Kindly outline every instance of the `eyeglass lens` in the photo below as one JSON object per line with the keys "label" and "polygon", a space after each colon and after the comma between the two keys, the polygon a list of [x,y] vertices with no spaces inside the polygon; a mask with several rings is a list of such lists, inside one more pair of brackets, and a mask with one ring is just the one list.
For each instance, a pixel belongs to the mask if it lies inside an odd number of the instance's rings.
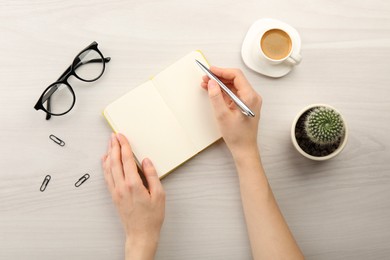
{"label": "eyeglass lens", "polygon": [[99,78],[102,74],[103,73],[105,64],[104,59],[97,51],[93,50],[87,50],[83,52],[76,58],[77,62],[78,63],[74,64],[75,74],[80,78],[89,81],[95,80]]}
{"label": "eyeglass lens", "polygon": [[[74,103],[74,96],[69,87],[69,86],[63,83],[56,83],[58,84],[54,84],[47,89],[44,95],[45,96],[46,95],[50,96],[50,113],[54,115],[59,115],[68,112],[72,107]],[[43,106],[47,108],[47,103],[49,99],[45,99],[43,102]]]}

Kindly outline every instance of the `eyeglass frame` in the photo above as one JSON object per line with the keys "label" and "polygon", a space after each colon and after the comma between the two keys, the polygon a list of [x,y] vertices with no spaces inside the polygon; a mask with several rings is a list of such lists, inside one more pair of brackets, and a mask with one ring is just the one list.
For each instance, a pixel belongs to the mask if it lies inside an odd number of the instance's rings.
{"label": "eyeglass frame", "polygon": [[[68,82],[69,76],[74,76],[78,79],[85,82],[92,82],[97,80],[104,74],[105,68],[105,63],[108,63],[111,59],[111,57],[104,57],[98,48],[98,43],[95,41],[78,53],[71,64],[54,83],[50,84],[43,92],[34,107],[36,111],[37,110],[43,110],[46,114],[46,120],[48,120],[53,116],[61,116],[66,114],[71,111],[75,104],[76,100],[76,96],[74,91],[72,87]],[[81,66],[90,62],[97,62],[96,58],[85,63],[80,63],[80,58],[81,54],[89,50],[93,50],[97,52],[103,60],[103,68],[99,76],[95,78],[90,80],[84,79],[77,75],[76,70],[79,66]],[[66,111],[64,113],[56,114],[51,113],[50,109],[51,107],[51,95],[59,88],[54,86],[59,84],[63,84],[67,86],[73,97],[73,102],[70,108]],[[47,102],[47,107],[46,109],[42,103]],[[47,91],[51,88],[53,88],[53,91]],[[98,60],[101,61],[101,59]]]}

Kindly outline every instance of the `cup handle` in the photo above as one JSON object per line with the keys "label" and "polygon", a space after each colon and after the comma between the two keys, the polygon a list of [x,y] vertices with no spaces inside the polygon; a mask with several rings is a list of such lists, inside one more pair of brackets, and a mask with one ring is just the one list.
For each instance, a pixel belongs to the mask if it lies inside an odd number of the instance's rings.
{"label": "cup handle", "polygon": [[302,56],[298,53],[296,54],[291,54],[290,57],[287,58],[286,61],[287,62],[291,64],[292,65],[297,65],[301,62],[302,58]]}

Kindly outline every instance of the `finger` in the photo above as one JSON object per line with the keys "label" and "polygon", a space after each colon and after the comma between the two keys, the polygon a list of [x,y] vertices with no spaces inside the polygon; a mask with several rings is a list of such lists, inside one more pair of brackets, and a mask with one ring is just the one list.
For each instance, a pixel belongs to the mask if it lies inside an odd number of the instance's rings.
{"label": "finger", "polygon": [[[232,105],[233,102],[232,102],[231,98],[224,93],[222,91],[222,95],[224,99],[226,104],[227,104],[230,109],[234,109],[237,107],[234,104]],[[208,89],[208,84],[204,82],[202,82],[200,86],[206,90]],[[232,88],[232,91],[235,92],[235,90],[236,89]]]}
{"label": "finger", "polygon": [[[233,86],[233,82],[234,83],[232,79],[226,79],[221,77],[217,77],[226,85],[230,85]],[[203,75],[202,78],[202,83],[206,83],[207,84],[210,79],[207,75]]]}
{"label": "finger", "polygon": [[117,138],[121,147],[121,156],[122,160],[125,179],[128,181],[134,182],[138,184],[142,182],[141,178],[140,178],[134,158],[134,156],[130,145],[127,139],[124,135],[120,134],[117,134]]}
{"label": "finger", "polygon": [[115,186],[114,183],[110,168],[110,159],[109,159],[107,154],[103,156],[102,160],[102,164],[103,168],[104,176],[108,189],[110,192],[111,194],[114,189]]}
{"label": "finger", "polygon": [[237,69],[227,68],[221,68],[213,66],[210,69],[213,73],[223,81],[225,81],[228,83],[232,84],[238,91],[246,89],[251,89],[251,86],[245,77],[241,70]]}
{"label": "finger", "polygon": [[163,190],[160,179],[159,178],[155,168],[153,164],[150,159],[146,158],[142,161],[143,174],[144,173],[146,179],[148,184],[149,190],[153,198],[153,195],[157,195],[157,193]]}
{"label": "finger", "polygon": [[[227,87],[233,91],[237,91],[236,90],[234,86],[234,82],[230,80],[220,79],[222,83],[224,83]],[[202,76],[208,79],[207,80],[203,79],[202,83],[201,81],[201,86],[206,89],[207,89],[208,82],[210,79],[209,77],[205,75],[206,76]]]}
{"label": "finger", "polygon": [[217,77],[227,80],[234,81],[234,80],[238,75],[239,71],[238,69],[228,68],[223,68],[215,66],[211,66],[210,69],[210,71],[214,73]]}
{"label": "finger", "polygon": [[207,83],[208,82],[210,78],[206,75],[203,75],[202,78],[203,82]]}
{"label": "finger", "polygon": [[205,75],[203,76],[202,77],[201,87],[206,90],[207,90],[208,81],[210,80],[208,76]]}
{"label": "finger", "polygon": [[225,100],[221,91],[221,89],[217,82],[211,79],[208,83],[208,91],[209,97],[216,115],[218,117],[224,114],[228,111]]}
{"label": "finger", "polygon": [[111,141],[111,152],[109,156],[110,158],[110,165],[111,171],[115,185],[115,186],[119,186],[124,183],[124,176],[121,157],[121,148],[119,143],[115,135],[116,134],[112,134]]}

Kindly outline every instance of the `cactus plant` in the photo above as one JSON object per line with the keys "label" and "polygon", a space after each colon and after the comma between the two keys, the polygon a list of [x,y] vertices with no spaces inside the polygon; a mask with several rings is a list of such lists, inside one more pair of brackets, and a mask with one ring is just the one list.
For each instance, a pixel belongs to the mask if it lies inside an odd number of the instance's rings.
{"label": "cactus plant", "polygon": [[293,144],[297,151],[307,158],[318,161],[323,161],[334,157],[342,151],[345,146],[348,139],[348,127],[342,115],[334,108],[325,104],[313,104],[304,108],[296,117],[293,122],[291,129],[291,139]]}
{"label": "cactus plant", "polygon": [[339,141],[344,134],[345,129],[343,121],[339,113],[334,110],[328,107],[317,107],[310,112],[307,116],[305,122],[305,130],[308,137],[313,143],[321,145],[326,145],[333,144]]}

